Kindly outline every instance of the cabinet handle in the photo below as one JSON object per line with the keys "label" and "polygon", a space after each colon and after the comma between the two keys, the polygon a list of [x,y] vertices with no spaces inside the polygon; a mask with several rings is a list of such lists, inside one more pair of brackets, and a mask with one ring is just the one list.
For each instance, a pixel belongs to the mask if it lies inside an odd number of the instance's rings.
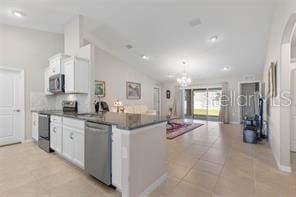
{"label": "cabinet handle", "polygon": [[56,127],[54,127],[53,130],[54,133],[56,133]]}

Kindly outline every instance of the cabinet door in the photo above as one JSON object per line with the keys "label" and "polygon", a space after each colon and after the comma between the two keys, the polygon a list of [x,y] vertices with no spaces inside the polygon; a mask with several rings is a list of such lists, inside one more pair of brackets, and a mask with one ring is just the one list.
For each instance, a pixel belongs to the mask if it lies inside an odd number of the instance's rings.
{"label": "cabinet door", "polygon": [[58,153],[62,153],[62,126],[59,124],[52,123],[50,129],[50,147]]}
{"label": "cabinet door", "polygon": [[75,88],[74,80],[75,74],[74,61],[68,61],[64,63],[65,80],[65,92],[68,93],[74,92]]}
{"label": "cabinet door", "polygon": [[61,60],[58,58],[54,58],[56,59],[50,60],[49,71],[50,76],[58,74],[62,73],[61,72]]}
{"label": "cabinet door", "polygon": [[74,148],[74,144],[73,139],[74,133],[72,129],[68,127],[64,126],[63,127],[63,144],[62,142],[63,146],[62,153],[63,155],[66,159],[71,160],[73,159]]}
{"label": "cabinet door", "polygon": [[47,95],[52,95],[51,91],[50,93],[49,90],[49,80],[50,72],[49,74],[50,70],[49,72],[49,67],[45,69],[44,78],[44,93]]}
{"label": "cabinet door", "polygon": [[84,133],[79,131],[75,131],[74,134],[73,139],[74,137],[74,152],[73,159],[74,163],[75,163],[82,168],[84,168]]}
{"label": "cabinet door", "polygon": [[57,139],[58,141],[57,136],[57,129],[55,124],[51,124],[50,127],[50,148],[53,148],[51,149],[56,150],[57,148]]}
{"label": "cabinet door", "polygon": [[62,129],[62,125],[58,124],[57,123],[56,132],[57,142],[56,146],[56,150],[58,153],[62,153],[62,146],[63,148],[62,143],[62,133],[63,133]]}
{"label": "cabinet door", "polygon": [[38,113],[32,113],[32,138],[37,141],[38,141],[39,136],[38,129]]}

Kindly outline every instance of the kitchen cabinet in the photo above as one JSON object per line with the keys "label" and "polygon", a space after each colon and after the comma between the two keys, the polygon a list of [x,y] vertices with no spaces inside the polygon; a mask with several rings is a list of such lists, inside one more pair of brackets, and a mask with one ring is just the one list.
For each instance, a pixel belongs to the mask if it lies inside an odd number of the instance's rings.
{"label": "kitchen cabinet", "polygon": [[38,123],[39,119],[39,116],[37,112],[32,112],[32,127],[31,125],[32,129],[32,138],[36,141],[38,141],[39,136],[38,127],[39,121]]}
{"label": "kitchen cabinet", "polygon": [[62,134],[62,117],[52,116],[51,115],[50,132],[50,148],[54,150],[56,152],[60,154],[62,153]]}
{"label": "kitchen cabinet", "polygon": [[76,57],[70,57],[72,58],[68,58],[64,61],[63,66],[65,77],[65,93],[83,93],[88,94],[89,92],[89,64],[88,60],[83,59]]}
{"label": "kitchen cabinet", "polygon": [[47,60],[49,60],[49,77],[53,75],[60,74],[64,74],[63,63],[64,59],[68,58],[70,56],[68,56],[60,53],[56,55],[51,57]]}
{"label": "kitchen cabinet", "polygon": [[51,95],[54,93],[49,92],[49,68],[48,66],[45,70],[44,75],[44,91],[45,95]]}
{"label": "kitchen cabinet", "polygon": [[63,138],[62,145],[63,143],[62,155],[68,160],[73,163],[82,168],[84,168],[84,145],[85,147],[84,138],[84,132],[85,128],[84,121],[68,118],[64,118],[63,121],[63,133],[62,140]]}

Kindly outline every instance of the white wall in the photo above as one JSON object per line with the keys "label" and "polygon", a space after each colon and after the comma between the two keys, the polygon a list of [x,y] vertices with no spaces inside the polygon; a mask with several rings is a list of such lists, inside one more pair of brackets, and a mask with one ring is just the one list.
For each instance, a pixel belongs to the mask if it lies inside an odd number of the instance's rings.
{"label": "white wall", "polygon": [[[124,105],[134,105],[143,104],[147,106],[151,109],[153,108],[153,97],[154,87],[157,87],[158,82],[135,70],[120,60],[108,53],[96,47],[95,54],[95,80],[100,80],[105,81],[106,85],[106,97],[102,99],[105,100],[109,104],[110,108],[115,100],[118,99],[123,102]],[[130,100],[126,99],[126,81],[141,83],[141,100]]]}
{"label": "white wall", "polygon": [[[228,87],[229,91],[231,91],[234,96],[239,94],[239,82],[240,82],[244,81],[242,77],[231,77],[229,78],[214,79],[208,80],[194,80],[190,86],[186,87],[187,88],[191,88],[215,86],[221,86],[223,82],[228,82]],[[167,115],[170,107],[173,107],[174,95],[174,87],[178,85],[175,81],[170,83],[165,83],[161,84],[162,94],[162,115]],[[229,108],[229,119],[230,123],[239,123],[240,121],[240,109],[236,102],[232,102],[232,103]],[[166,99],[166,90],[170,90],[171,92],[171,99]],[[261,80],[260,76],[256,76],[255,80]]]}
{"label": "white wall", "polygon": [[21,28],[5,25],[0,25],[0,65],[4,67],[8,67],[21,68],[25,70],[25,90],[26,126],[26,131],[25,135],[26,139],[31,139],[31,129],[30,98],[30,92],[43,92],[44,86],[44,70],[48,63],[47,59],[51,56],[59,52],[63,51],[63,35],[59,34],[49,33],[40,31]]}
{"label": "white wall", "polygon": [[83,40],[82,37],[81,28],[81,24],[82,16],[78,15],[79,16],[76,16],[70,21],[65,25],[64,32],[64,53],[68,55],[77,55],[77,53],[82,45]]}
{"label": "white wall", "polygon": [[[283,34],[286,25],[291,15],[296,12],[296,0],[287,0],[279,2],[275,7],[274,13],[272,21],[271,28],[268,45],[266,56],[265,66],[263,75],[263,79],[265,82],[267,89],[268,79],[268,70],[271,62],[278,62],[278,82],[277,86],[280,93],[281,90],[281,84],[285,84],[286,81],[289,80],[290,76],[281,77],[281,70],[286,70],[289,65],[281,63],[281,46]],[[287,150],[287,144],[289,144],[289,139],[285,139],[281,138],[281,134],[283,134],[284,130],[281,126],[280,120],[289,119],[289,114],[284,115],[287,117],[281,117],[281,111],[280,107],[272,106],[270,109],[270,117],[268,117],[269,121],[270,141],[273,152],[279,166],[284,168],[290,166],[289,155],[289,150]],[[280,96],[273,98],[273,102],[278,103],[280,102]]]}

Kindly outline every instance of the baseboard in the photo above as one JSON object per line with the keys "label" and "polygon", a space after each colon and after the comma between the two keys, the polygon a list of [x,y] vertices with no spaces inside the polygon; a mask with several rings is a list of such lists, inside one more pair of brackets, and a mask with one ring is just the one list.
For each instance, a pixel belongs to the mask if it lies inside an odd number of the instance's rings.
{"label": "baseboard", "polygon": [[282,165],[280,163],[276,157],[274,157],[277,165],[280,170],[284,172],[291,173],[292,171],[291,167],[290,166]]}
{"label": "baseboard", "polygon": [[26,139],[21,141],[23,142],[21,143],[29,143],[35,141],[32,139]]}
{"label": "baseboard", "polygon": [[159,186],[167,179],[167,175],[166,173],[160,177],[153,183],[144,190],[139,196],[140,197],[146,197],[151,193]]}
{"label": "baseboard", "polygon": [[241,123],[234,121],[232,121],[228,123],[232,124],[239,124]]}
{"label": "baseboard", "polygon": [[292,171],[291,167],[289,166],[280,165],[279,169],[284,172],[291,173]]}

